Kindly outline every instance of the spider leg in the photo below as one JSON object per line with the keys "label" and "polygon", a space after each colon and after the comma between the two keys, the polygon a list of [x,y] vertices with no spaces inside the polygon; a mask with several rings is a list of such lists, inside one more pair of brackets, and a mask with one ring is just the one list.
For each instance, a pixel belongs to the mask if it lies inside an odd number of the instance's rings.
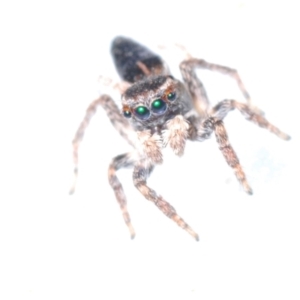
{"label": "spider leg", "polygon": [[119,155],[113,158],[108,170],[108,176],[109,182],[111,186],[114,191],[116,198],[120,206],[124,220],[129,229],[132,240],[135,236],[135,232],[131,223],[130,216],[127,209],[127,204],[126,197],[124,193],[123,188],[117,176],[116,175],[116,171],[122,168],[125,168],[133,166],[133,158],[131,153],[127,153],[125,154]]}
{"label": "spider leg", "polygon": [[203,141],[211,137],[212,132],[214,132],[221,151],[225,159],[229,166],[233,169],[238,180],[248,194],[252,194],[252,190],[248,183],[246,179],[245,173],[243,171],[238,158],[234,150],[230,144],[228,138],[226,130],[224,126],[223,121],[213,116],[211,116],[201,122],[201,117],[190,118],[188,119],[190,123],[189,139],[196,141]]}
{"label": "spider leg", "polygon": [[246,104],[238,102],[234,100],[223,100],[213,107],[210,113],[210,115],[218,119],[219,120],[223,120],[228,113],[232,110],[236,109],[241,112],[242,115],[248,120],[254,123],[263,128],[265,128],[276,135],[280,138],[284,140],[289,140],[290,136],[286,134],[281,131],[275,126],[268,121],[264,116],[256,112],[253,108]]}
{"label": "spider leg", "polygon": [[247,193],[252,194],[252,190],[247,182],[245,175],[240,164],[237,156],[235,152],[229,142],[228,137],[224,125],[222,121],[228,113],[230,111],[234,109],[238,109],[247,120],[251,121],[259,126],[268,130],[276,135],[280,138],[285,140],[289,140],[290,136],[286,134],[281,131],[275,126],[268,121],[264,116],[257,112],[248,105],[243,103],[238,102],[234,100],[223,100],[214,107],[211,111],[212,119],[214,123],[214,129],[216,137],[219,147],[229,166],[233,168],[235,172],[236,176],[238,180],[242,185],[244,189]]}
{"label": "spider leg", "polygon": [[166,201],[162,197],[157,195],[155,191],[148,186],[146,181],[150,174],[154,166],[147,164],[147,160],[141,160],[134,166],[133,177],[133,182],[135,186],[142,194],[146,199],[152,202],[168,217],[178,224],[177,225],[184,229],[198,241],[199,239],[198,234],[177,214],[175,209]]}
{"label": "spider leg", "polygon": [[235,175],[237,179],[243,187],[243,188],[247,193],[251,195],[253,194],[252,189],[248,183],[246,176],[243,170],[236,153],[235,152],[233,148],[229,142],[227,133],[224,125],[222,120],[220,120],[213,118],[215,136],[219,145],[219,148],[228,164],[234,171]]}
{"label": "spider leg", "polygon": [[189,59],[182,62],[181,61],[180,68],[183,79],[186,84],[189,91],[192,97],[194,105],[196,109],[200,116],[205,117],[207,111],[209,107],[209,102],[207,94],[205,88],[203,84],[198,77],[195,71],[196,68],[199,67],[201,60]]}
{"label": "spider leg", "polygon": [[238,180],[242,185],[245,191],[252,195],[252,191],[247,181],[244,173],[240,164],[237,156],[235,152],[229,142],[227,134],[222,120],[224,119],[228,112],[234,109],[238,109],[247,120],[251,121],[261,127],[267,129],[271,132],[275,134],[279,137],[285,140],[289,140],[291,137],[281,131],[267,120],[264,116],[258,113],[248,105],[243,103],[240,103],[234,100],[223,100],[214,107],[209,114],[213,116],[214,124],[214,129],[216,137],[219,147],[229,166],[233,168],[236,176]]}
{"label": "spider leg", "polygon": [[[190,59],[183,61],[180,65],[181,72],[184,80],[187,85],[192,97],[197,110],[200,115],[203,116],[205,112],[209,107],[209,103],[207,95],[204,87],[202,83],[198,77],[195,71],[198,68],[210,70],[219,72],[223,74],[231,76],[236,82],[238,86],[246,100],[249,106],[251,104],[251,100],[250,96],[245,87],[237,71],[237,70],[228,67],[210,63],[202,59],[189,58]],[[260,110],[255,108],[258,113],[263,114]]]}
{"label": "spider leg", "polygon": [[128,122],[121,114],[118,107],[110,96],[106,95],[101,95],[100,97],[92,102],[87,109],[85,116],[80,125],[76,133],[72,142],[73,146],[73,151],[74,173],[74,180],[69,193],[73,194],[75,190],[78,173],[78,149],[81,142],[83,138],[85,131],[89,124],[98,107],[101,106],[106,112],[110,120],[113,125],[122,136],[133,146],[134,146],[136,142],[134,138],[133,130]]}
{"label": "spider leg", "polygon": [[248,183],[244,172],[243,171],[236,154],[229,142],[227,133],[224,125],[223,120],[230,111],[237,108],[244,116],[248,120],[253,122],[259,126],[268,130],[284,140],[289,140],[291,136],[289,136],[270,123],[265,117],[258,113],[247,104],[240,103],[234,100],[223,100],[211,109],[209,116],[206,120],[202,121],[198,127],[197,135],[194,134],[192,139],[202,141],[210,137],[211,133],[214,131],[220,149],[226,161],[230,167],[234,169],[235,175],[247,193],[252,194],[252,190]]}

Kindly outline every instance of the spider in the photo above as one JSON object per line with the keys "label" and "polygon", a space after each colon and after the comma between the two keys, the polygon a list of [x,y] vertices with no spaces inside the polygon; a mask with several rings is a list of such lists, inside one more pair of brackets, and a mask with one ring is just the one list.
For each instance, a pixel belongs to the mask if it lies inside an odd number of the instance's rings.
{"label": "spider", "polygon": [[[122,108],[121,112],[113,100],[109,95],[103,94],[90,104],[73,140],[74,182],[69,194],[74,193],[78,170],[78,148],[87,126],[99,105],[104,109],[113,126],[133,148],[132,152],[122,154],[113,158],[108,169],[108,179],[122,212],[124,220],[129,229],[131,238],[134,238],[135,234],[127,209],[126,198],[121,184],[115,172],[122,168],[133,168],[133,184],[147,200],[152,202],[166,215],[197,240],[199,240],[198,234],[179,216],[174,208],[166,200],[147,185],[147,180],[156,165],[163,163],[162,149],[169,146],[177,156],[183,155],[187,140],[202,142],[206,140],[214,133],[220,150],[228,164],[233,170],[237,179],[247,194],[252,194],[252,190],[247,180],[238,158],[228,139],[223,120],[230,111],[236,109],[248,120],[263,128],[267,129],[284,140],[290,140],[289,136],[267,121],[262,112],[251,105],[250,97],[237,71],[231,68],[211,63],[190,56],[180,64],[183,82],[174,78],[161,58],[150,50],[136,42],[126,37],[117,37],[112,41],[111,52],[118,73],[125,83],[122,93]],[[246,100],[246,104],[226,99],[211,108],[204,86],[196,74],[196,68],[208,69],[231,76],[237,83]]]}

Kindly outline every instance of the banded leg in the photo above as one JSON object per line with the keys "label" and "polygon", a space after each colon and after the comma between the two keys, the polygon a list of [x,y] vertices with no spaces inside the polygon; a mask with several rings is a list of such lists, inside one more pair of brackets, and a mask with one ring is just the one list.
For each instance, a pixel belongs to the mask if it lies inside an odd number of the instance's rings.
{"label": "banded leg", "polygon": [[198,68],[210,70],[219,72],[223,74],[231,76],[236,82],[238,86],[246,100],[249,105],[251,105],[251,100],[250,96],[245,87],[237,71],[237,70],[228,67],[215,64],[209,63],[204,60],[200,59],[191,58],[182,62],[180,65],[181,72],[184,80],[187,85],[190,92],[192,96],[197,109],[201,116],[209,107],[209,101],[204,87],[202,83],[198,77],[195,71]]}
{"label": "banded leg", "polygon": [[85,131],[89,124],[98,107],[101,106],[106,112],[110,120],[113,125],[117,130],[128,142],[130,145],[134,146],[136,142],[134,138],[135,136],[130,125],[126,119],[122,116],[118,108],[113,100],[110,96],[106,95],[101,95],[100,97],[92,102],[87,109],[85,116],[78,129],[72,142],[73,146],[73,151],[74,173],[74,180],[69,193],[73,194],[75,190],[78,173],[78,149],[81,142],[83,138]]}
{"label": "banded leg", "polygon": [[220,102],[211,110],[210,115],[214,117],[219,120],[223,120],[230,111],[236,109],[241,112],[242,115],[248,120],[256,124],[261,127],[266,129],[273,133],[283,140],[289,140],[290,136],[286,134],[281,131],[275,126],[268,121],[265,117],[258,113],[248,105],[243,103],[238,102],[234,100],[224,100]]}
{"label": "banded leg", "polygon": [[207,94],[204,86],[202,82],[198,77],[195,71],[195,70],[198,66],[197,67],[196,61],[201,61],[199,60],[190,59],[184,61],[180,64],[180,68],[183,79],[186,84],[191,95],[193,100],[194,105],[197,111],[201,117],[207,117],[207,111],[209,108],[209,102]]}
{"label": "banded leg", "polygon": [[246,192],[250,195],[254,194],[253,193],[252,189],[248,183],[244,172],[237,156],[233,148],[229,142],[227,133],[224,125],[222,120],[215,119],[214,122],[214,130],[217,141],[219,145],[219,148],[228,164],[234,171],[235,175],[237,179],[240,183],[245,191]]}
{"label": "banded leg", "polygon": [[149,188],[146,181],[150,174],[152,170],[153,166],[147,166],[145,162],[141,161],[134,167],[133,178],[133,182],[135,186],[142,194],[146,199],[154,203],[164,214],[175,222],[179,226],[185,230],[191,235],[198,241],[199,239],[198,234],[177,214],[175,209],[166,201],[162,197],[157,195],[153,189]]}
{"label": "banded leg", "polygon": [[111,186],[114,191],[116,198],[120,206],[124,220],[130,232],[131,238],[132,240],[135,236],[135,232],[131,223],[130,216],[127,209],[127,204],[126,197],[124,193],[123,188],[117,176],[116,175],[116,171],[122,168],[125,168],[130,167],[133,165],[133,161],[132,157],[130,153],[125,154],[119,155],[114,158],[113,159],[109,167],[108,172],[108,176],[109,182]]}
{"label": "banded leg", "polygon": [[275,134],[279,137],[285,140],[289,140],[291,137],[281,131],[276,127],[269,122],[265,117],[258,113],[246,104],[240,103],[234,100],[224,100],[219,103],[212,109],[210,113],[210,117],[201,123],[198,129],[197,135],[195,140],[202,141],[208,138],[214,130],[216,137],[220,149],[226,161],[230,167],[234,169],[235,174],[238,180],[241,184],[247,193],[252,194],[252,190],[248,183],[246,179],[245,173],[243,171],[238,158],[234,150],[229,142],[227,133],[222,120],[225,118],[228,113],[234,109],[238,109],[244,116],[248,120],[253,122],[259,126],[267,129],[271,132]]}
{"label": "banded leg", "polygon": [[238,180],[248,194],[252,194],[252,190],[248,183],[246,179],[245,173],[243,171],[238,158],[234,150],[230,144],[228,138],[222,119],[215,117],[210,116],[205,120],[199,123],[199,118],[194,118],[189,119],[191,127],[189,134],[189,139],[201,142],[209,138],[213,132],[214,132],[221,151],[225,159],[229,166],[233,169]]}

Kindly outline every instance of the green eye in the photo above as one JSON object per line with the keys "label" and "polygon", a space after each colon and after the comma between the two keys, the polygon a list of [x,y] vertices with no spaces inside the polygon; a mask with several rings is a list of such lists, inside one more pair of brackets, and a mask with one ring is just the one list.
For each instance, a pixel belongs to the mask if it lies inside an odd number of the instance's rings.
{"label": "green eye", "polygon": [[135,113],[138,118],[142,119],[146,119],[148,118],[150,114],[149,109],[143,106],[139,106],[135,109]]}
{"label": "green eye", "polygon": [[158,100],[153,101],[151,105],[151,110],[155,113],[161,113],[165,112],[167,107],[165,102],[161,99],[156,99]]}
{"label": "green eye", "polygon": [[176,97],[176,93],[172,92],[167,95],[167,99],[170,101],[174,101]]}
{"label": "green eye", "polygon": [[127,111],[123,111],[123,115],[127,118],[130,118],[131,116],[131,112],[126,110]]}

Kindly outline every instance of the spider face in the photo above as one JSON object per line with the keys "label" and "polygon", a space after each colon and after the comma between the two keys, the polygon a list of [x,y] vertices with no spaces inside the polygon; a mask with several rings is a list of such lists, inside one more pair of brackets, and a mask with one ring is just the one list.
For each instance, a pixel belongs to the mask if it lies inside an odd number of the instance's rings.
{"label": "spider face", "polygon": [[161,126],[168,120],[172,118],[177,114],[182,113],[182,109],[186,100],[182,98],[184,94],[184,88],[182,83],[170,76],[154,76],[148,78],[133,85],[127,89],[123,96],[122,101],[123,106],[122,110],[125,117],[129,119],[135,128],[149,128],[157,126]]}

